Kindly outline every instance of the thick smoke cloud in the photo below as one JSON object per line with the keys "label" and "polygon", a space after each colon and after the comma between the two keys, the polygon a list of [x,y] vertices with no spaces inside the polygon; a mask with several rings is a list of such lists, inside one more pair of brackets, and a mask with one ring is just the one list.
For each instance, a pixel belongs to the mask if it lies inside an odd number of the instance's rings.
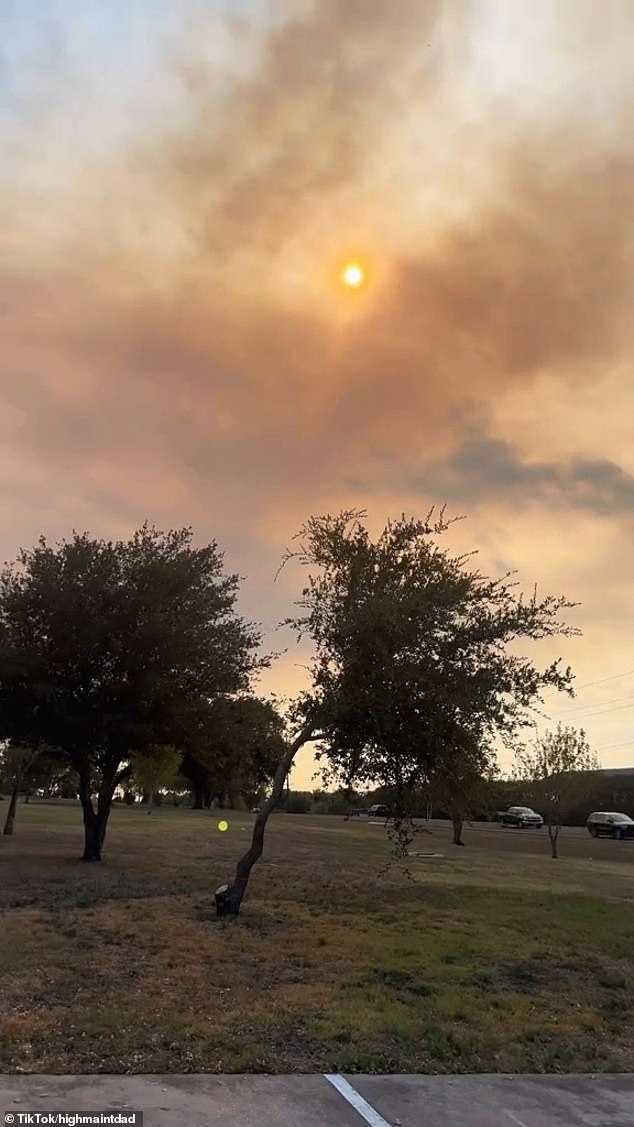
{"label": "thick smoke cloud", "polygon": [[[633,24],[631,4],[559,1],[513,16],[496,0],[451,5],[425,0],[318,0],[271,5],[256,18],[206,16],[205,5],[180,6],[159,36],[152,66],[122,93],[88,83],[89,67],[49,66],[42,100],[22,98],[19,112],[1,119],[0,219],[1,433],[0,477],[6,501],[1,531],[5,556],[44,528],[59,533],[76,524],[121,532],[148,516],[160,523],[188,522],[235,545],[252,577],[253,602],[269,582],[273,558],[307,513],[373,496],[389,511],[457,498],[484,512],[511,513],[518,490],[533,489],[541,504],[620,522],[631,514],[633,465],[612,456],[608,439],[624,408],[606,396],[602,419],[580,428],[575,452],[516,453],[497,421],[506,402],[545,383],[554,388],[569,429],[579,394],[626,367],[632,347],[633,85],[625,49]],[[338,269],[353,256],[368,266],[368,286],[352,295],[338,285]]]}

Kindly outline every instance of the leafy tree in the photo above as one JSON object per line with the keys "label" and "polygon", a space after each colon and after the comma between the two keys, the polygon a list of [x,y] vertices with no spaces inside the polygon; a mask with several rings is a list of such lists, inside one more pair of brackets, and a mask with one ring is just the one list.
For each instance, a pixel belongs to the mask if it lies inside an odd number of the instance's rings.
{"label": "leafy tree", "polygon": [[59,749],[48,747],[43,747],[39,754],[25,772],[24,777],[25,786],[33,793],[40,795],[44,798],[63,797],[77,797],[77,776],[67,758]]}
{"label": "leafy tree", "polygon": [[310,519],[301,532],[299,549],[287,553],[284,561],[297,560],[309,569],[296,615],[286,621],[300,636],[312,640],[311,687],[297,699],[287,718],[297,734],[281,760],[270,797],[257,818],[251,848],[239,862],[233,884],[220,889],[215,898],[219,914],[237,914],[253,866],[261,854],[265,823],[280,795],[297,749],[310,739],[317,742],[320,755],[346,786],[356,783],[394,786],[396,797],[396,829],[400,851],[405,852],[408,795],[447,759],[447,750],[476,742],[488,747],[498,735],[510,746],[517,732],[532,722],[532,711],[546,686],[571,693],[572,672],[556,660],[541,670],[518,652],[518,643],[579,632],[559,621],[560,612],[575,605],[562,598],[517,595],[510,574],[492,580],[469,568],[470,555],[452,556],[435,542],[450,526],[442,511],[434,522],[432,511],[424,521],[404,517],[387,525],[376,541],[371,538],[360,511]]}
{"label": "leafy tree", "polygon": [[464,846],[462,835],[464,820],[480,811],[487,802],[487,788],[494,770],[494,760],[491,750],[475,742],[471,743],[466,739],[459,743],[446,747],[442,757],[429,775],[425,790],[433,807],[441,807],[449,816],[452,822],[454,845]]}
{"label": "leafy tree", "polygon": [[200,702],[191,710],[182,731],[182,746],[186,749],[182,769],[195,788],[195,806],[202,808],[216,798],[220,806],[235,805],[240,795],[250,802],[264,785],[270,783],[284,749],[283,722],[273,703],[254,696],[244,695]]}
{"label": "leafy tree", "polygon": [[174,747],[167,745],[152,745],[145,750],[137,753],[133,757],[132,777],[140,789],[148,792],[148,814],[152,813],[156,793],[163,788],[167,788],[174,783],[179,771],[181,760],[181,755]]}
{"label": "leafy tree", "polygon": [[496,820],[499,812],[508,810],[512,805],[518,805],[523,802],[525,789],[519,780],[515,778],[498,778],[490,780],[487,789],[487,808],[490,815]]}
{"label": "leafy tree", "polygon": [[360,808],[368,804],[367,796],[362,796],[354,791],[343,788],[338,788],[331,792],[318,787],[312,793],[312,812],[318,814],[346,816],[351,810]]}
{"label": "leafy tree", "polygon": [[100,861],[114,790],[129,778],[135,752],[157,744],[172,743],[180,712],[190,701],[247,689],[252,674],[266,662],[254,655],[261,635],[235,613],[239,577],[223,574],[223,557],[214,541],[200,548],[193,547],[191,529],[161,532],[146,525],[128,541],[92,540],[85,533],[51,547],[44,538],[0,574],[0,736],[34,746],[42,742],[61,748],[77,773],[84,818],[84,861]]}
{"label": "leafy tree", "polygon": [[210,747],[211,757],[208,763],[212,787],[222,806],[228,803],[234,808],[237,797],[255,791],[271,781],[280,758],[284,751],[283,722],[272,703],[253,696],[231,698],[219,698],[211,704],[212,741]]}
{"label": "leafy tree", "polygon": [[517,777],[527,788],[528,795],[541,810],[548,829],[552,859],[558,858],[558,840],[563,817],[568,809],[591,793],[596,784],[596,771],[600,769],[598,758],[589,746],[584,730],[570,726],[562,727],[560,722],[555,731],[548,731],[529,748],[520,747],[516,750],[517,766]]}
{"label": "leafy tree", "polygon": [[181,801],[185,797],[189,797],[191,789],[189,781],[183,774],[181,769],[182,765],[182,755],[179,753],[177,772],[170,786],[170,795],[171,801],[174,806],[179,806]]}
{"label": "leafy tree", "polygon": [[305,814],[310,812],[313,804],[313,800],[311,792],[299,791],[290,790],[280,803],[280,809],[289,814]]}
{"label": "leafy tree", "polygon": [[185,747],[181,764],[181,771],[190,788],[192,796],[192,809],[203,810],[211,805],[212,799],[209,769],[197,759],[195,754],[189,750],[189,740]]}
{"label": "leafy tree", "polygon": [[13,835],[17,808],[17,802],[21,784],[25,775],[36,760],[40,752],[38,748],[23,746],[11,743],[3,750],[3,765],[7,776],[11,781],[11,792],[9,806],[3,830],[3,835],[9,836]]}

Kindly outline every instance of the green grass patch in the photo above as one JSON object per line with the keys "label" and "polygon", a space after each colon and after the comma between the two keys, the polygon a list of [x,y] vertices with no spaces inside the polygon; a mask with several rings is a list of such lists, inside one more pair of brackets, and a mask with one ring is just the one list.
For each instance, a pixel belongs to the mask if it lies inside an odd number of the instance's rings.
{"label": "green grass patch", "polygon": [[389,860],[384,830],[331,819],[277,816],[271,820],[262,864],[256,868],[240,920],[221,924],[213,919],[213,889],[227,878],[248,841],[249,815],[229,813],[230,831],[221,835],[209,813],[160,808],[152,816],[123,806],[114,810],[102,866],[80,865],[81,821],[77,807],[33,804],[19,808],[15,838],[0,842],[0,971],[3,999],[0,1021],[0,1071],[46,1073],[367,1071],[371,1072],[529,1072],[634,1071],[631,1018],[634,1007],[634,854],[613,843],[589,864],[585,839],[561,845],[571,854],[554,863],[536,838],[483,830],[466,837],[469,847],[455,856],[448,834],[437,833],[432,847],[446,856],[432,865],[409,858],[410,877]]}

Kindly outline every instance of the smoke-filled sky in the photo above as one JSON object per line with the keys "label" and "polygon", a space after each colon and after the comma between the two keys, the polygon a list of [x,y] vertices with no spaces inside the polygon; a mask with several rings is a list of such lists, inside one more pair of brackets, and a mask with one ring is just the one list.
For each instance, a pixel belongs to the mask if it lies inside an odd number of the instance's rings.
{"label": "smoke-filled sky", "polygon": [[[306,516],[352,506],[367,508],[373,528],[403,511],[424,515],[434,502],[467,517],[446,540],[455,549],[479,547],[482,570],[518,569],[521,585],[581,601],[569,619],[585,633],[534,652],[543,661],[561,653],[578,674],[579,697],[547,700],[549,717],[585,727],[605,766],[634,764],[634,432],[632,235],[634,210],[634,8],[628,0],[546,0],[520,5],[501,0],[224,0],[0,0],[0,556],[9,559],[43,532],[54,539],[77,529],[124,537],[146,519],[162,527],[193,523],[198,539],[217,537],[230,568],[246,576],[241,609],[270,628],[287,612],[302,577],[291,569],[272,583],[280,555]],[[302,656],[291,649],[266,676],[262,688],[291,693],[303,680]],[[339,272],[348,260],[363,264],[367,281],[355,292],[340,285]],[[294,786],[309,784],[313,767],[308,751],[294,774]]]}

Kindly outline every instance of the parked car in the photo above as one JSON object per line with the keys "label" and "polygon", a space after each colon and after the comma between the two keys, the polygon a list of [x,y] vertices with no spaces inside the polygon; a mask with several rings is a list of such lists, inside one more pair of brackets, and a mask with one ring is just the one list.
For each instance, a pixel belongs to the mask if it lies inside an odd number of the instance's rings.
{"label": "parked car", "polygon": [[530,808],[523,806],[512,806],[506,811],[499,813],[498,818],[502,825],[524,828],[528,826],[539,828],[543,826],[543,817]]}
{"label": "parked car", "polygon": [[368,816],[371,818],[378,818],[389,819],[389,810],[388,805],[380,804],[371,805],[368,811]]}
{"label": "parked car", "polygon": [[608,836],[615,839],[634,838],[634,820],[626,814],[617,812],[594,812],[588,818],[586,824],[589,832],[593,837]]}

